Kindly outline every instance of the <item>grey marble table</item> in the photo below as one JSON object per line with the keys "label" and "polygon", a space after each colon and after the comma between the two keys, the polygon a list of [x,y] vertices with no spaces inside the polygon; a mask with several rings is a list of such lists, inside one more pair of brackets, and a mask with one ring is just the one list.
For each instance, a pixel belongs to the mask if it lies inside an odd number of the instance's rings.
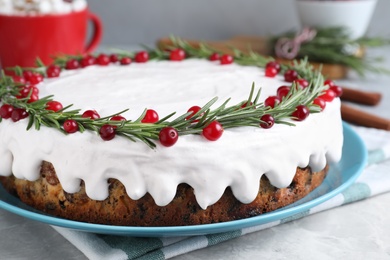
{"label": "grey marble table", "polygon": [[[294,221],[235,239],[218,245],[179,256],[174,259],[260,259],[331,259],[390,259],[390,192],[358,202],[316,214]],[[0,259],[14,260],[19,259],[73,259],[78,260],[87,258],[71,244],[48,225],[29,220],[0,209]],[[338,84],[364,90],[371,90],[383,93],[383,100],[377,107],[362,107],[365,111],[372,112],[383,117],[390,119],[390,76],[369,74],[364,78],[360,78],[352,73],[347,79],[338,81]],[[390,69],[390,48],[382,48],[368,51],[370,55],[385,57],[385,61],[382,65]]]}

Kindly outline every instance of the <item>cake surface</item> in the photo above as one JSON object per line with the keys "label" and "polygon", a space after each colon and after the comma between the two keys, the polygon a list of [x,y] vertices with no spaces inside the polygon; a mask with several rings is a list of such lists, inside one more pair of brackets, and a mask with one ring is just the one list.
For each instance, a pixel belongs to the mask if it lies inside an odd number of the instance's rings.
{"label": "cake surface", "polygon": [[[102,201],[107,199],[114,179],[131,200],[137,201],[146,196],[158,207],[168,206],[177,199],[178,193],[191,191],[194,195],[191,203],[204,210],[217,203],[227,191],[239,202],[245,205],[254,201],[259,195],[259,182],[266,183],[263,187],[288,188],[300,172],[307,172],[300,183],[311,178],[313,172],[320,176],[316,182],[289,202],[294,202],[319,185],[325,175],[327,163],[337,162],[340,158],[343,139],[340,112],[340,100],[336,98],[320,113],[312,113],[302,122],[290,120],[294,125],[276,124],[270,129],[248,126],[225,129],[221,138],[214,142],[207,141],[202,135],[182,135],[173,147],[167,148],[156,142],[156,148],[152,149],[140,141],[133,142],[122,136],[116,136],[112,141],[103,141],[96,133],[88,131],[65,135],[56,129],[42,126],[39,131],[33,129],[26,131],[28,119],[19,121],[3,120],[0,124],[0,174],[4,176],[14,175],[16,179],[42,183],[42,162],[49,162],[55,168],[55,176],[66,194],[72,194],[80,191],[80,186],[88,199]],[[112,65],[106,66],[91,66],[83,69],[63,71],[60,78],[48,79],[38,85],[41,96],[54,95],[55,99],[65,105],[71,104],[83,111],[91,109],[96,110],[102,117],[114,115],[128,108],[122,115],[127,119],[136,120],[145,108],[157,110],[161,118],[175,111],[180,115],[186,113],[189,107],[196,105],[203,106],[215,96],[219,99],[213,106],[217,107],[229,98],[232,105],[248,99],[252,84],[261,89],[260,101],[275,94],[278,87],[289,84],[280,75],[273,78],[265,77],[263,68],[233,64],[222,66],[216,62],[191,58],[180,62],[164,61],[150,61],[146,63],[133,63],[128,66]],[[220,220],[211,220],[200,223],[212,223]],[[121,222],[107,221],[112,224],[121,224]]]}

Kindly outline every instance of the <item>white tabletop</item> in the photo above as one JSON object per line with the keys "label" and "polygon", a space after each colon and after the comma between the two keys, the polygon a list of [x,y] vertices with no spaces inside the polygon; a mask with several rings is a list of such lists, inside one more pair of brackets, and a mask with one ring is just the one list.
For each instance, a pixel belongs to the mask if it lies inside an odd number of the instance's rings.
{"label": "white tabletop", "polygon": [[[271,228],[228,241],[208,248],[195,251],[175,258],[176,259],[260,259],[322,259],[390,259],[390,192],[358,202],[336,208]],[[29,220],[0,209],[0,259],[72,259],[77,260],[86,258],[82,253],[48,225]],[[360,107],[367,111],[390,119],[390,76],[369,74],[366,78],[360,78],[351,72],[348,79],[337,81],[339,85],[380,92],[384,95],[381,103],[374,107]],[[390,68],[390,47],[368,51],[371,55],[385,57],[385,62],[378,65]]]}

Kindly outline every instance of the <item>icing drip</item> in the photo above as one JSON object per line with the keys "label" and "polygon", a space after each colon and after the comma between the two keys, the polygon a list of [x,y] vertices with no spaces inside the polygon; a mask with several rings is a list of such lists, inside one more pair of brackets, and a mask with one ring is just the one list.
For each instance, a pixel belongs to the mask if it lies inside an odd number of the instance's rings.
{"label": "icing drip", "polygon": [[[327,162],[337,162],[341,157],[341,150],[343,141],[339,99],[334,99],[322,113],[312,114],[303,122],[294,122],[297,126],[275,125],[270,129],[247,127],[226,129],[221,139],[215,142],[206,141],[202,136],[192,135],[181,136],[176,144],[170,148],[166,148],[157,143],[157,148],[153,150],[142,142],[132,142],[119,136],[110,141],[104,141],[93,132],[75,133],[67,136],[54,129],[43,127],[39,131],[33,130],[26,131],[27,119],[14,123],[10,120],[3,120],[0,124],[0,174],[7,176],[12,173],[19,178],[34,180],[39,177],[39,165],[44,160],[51,162],[65,191],[72,193],[78,191],[81,179],[85,182],[87,195],[94,200],[104,200],[108,195],[108,178],[115,178],[123,183],[129,196],[136,201],[148,192],[159,206],[167,205],[174,197],[178,183],[186,183],[193,187],[198,204],[204,209],[218,200],[229,185],[237,199],[244,203],[249,203],[257,196],[259,179],[264,173],[275,187],[285,187],[290,184],[295,174],[297,166],[302,167],[309,165],[315,171],[323,169]],[[128,119],[136,120],[145,108],[155,109],[162,117],[174,111],[180,115],[193,105],[202,106],[215,96],[219,97],[216,107],[230,97],[232,105],[247,99],[253,82],[262,89],[262,101],[269,95],[274,95],[279,86],[286,84],[281,78],[264,78],[264,71],[256,67],[245,67],[235,64],[224,66],[204,60],[190,59],[182,62],[152,61],[145,64],[132,64],[128,66],[112,65],[108,67],[93,66],[80,70],[62,72],[61,79],[50,79],[39,85],[41,97],[51,94],[64,105],[71,104],[82,110],[95,109],[103,116],[111,115],[126,108],[131,109],[123,115]]]}

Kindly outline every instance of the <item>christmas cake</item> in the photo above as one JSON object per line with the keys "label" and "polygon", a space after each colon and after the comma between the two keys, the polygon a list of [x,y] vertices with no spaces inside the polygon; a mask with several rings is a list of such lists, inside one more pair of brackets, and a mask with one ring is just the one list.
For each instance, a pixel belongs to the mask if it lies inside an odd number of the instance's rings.
{"label": "christmas cake", "polygon": [[340,158],[343,140],[339,98],[340,88],[314,70],[304,61],[290,65],[282,65],[253,53],[249,54],[238,53],[234,56],[217,54],[205,47],[194,49],[182,42],[174,49],[79,57],[73,56],[59,57],[54,65],[32,69],[13,68],[17,76],[3,76],[0,82],[1,93],[0,154],[0,177],[4,188],[25,203],[48,214],[78,221],[114,225],[151,226],[194,225],[228,221],[251,217],[278,209],[299,200],[321,184],[328,170],[328,164],[337,162]]}

